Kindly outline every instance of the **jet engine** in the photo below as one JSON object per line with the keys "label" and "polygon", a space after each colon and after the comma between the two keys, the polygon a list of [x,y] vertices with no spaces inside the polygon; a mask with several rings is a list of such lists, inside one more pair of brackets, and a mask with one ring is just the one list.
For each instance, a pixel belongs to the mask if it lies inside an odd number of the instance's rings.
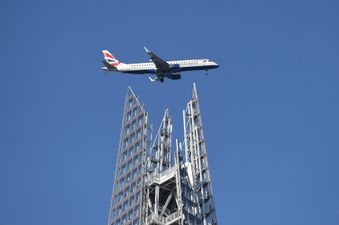
{"label": "jet engine", "polygon": [[173,64],[171,65],[170,66],[170,70],[172,73],[175,72],[179,72],[180,68],[180,65],[178,64]]}

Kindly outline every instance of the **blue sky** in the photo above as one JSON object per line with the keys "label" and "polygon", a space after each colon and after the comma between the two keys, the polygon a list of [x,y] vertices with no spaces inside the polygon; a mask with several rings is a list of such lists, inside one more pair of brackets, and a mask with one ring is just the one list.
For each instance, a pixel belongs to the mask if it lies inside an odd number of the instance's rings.
{"label": "blue sky", "polygon": [[[150,115],[150,119],[157,128],[165,107],[169,107],[175,127],[174,135],[182,140],[181,112],[191,95],[192,82],[196,82],[201,105],[219,224],[238,225],[335,225],[339,224],[339,54],[339,2],[326,0],[266,1],[234,0],[209,2],[205,1],[75,1],[11,1],[5,0],[0,3],[1,32],[0,53],[0,211],[1,225],[28,225],[47,224],[80,225],[106,224],[124,100],[128,85],[139,95]],[[135,62],[149,60],[143,50],[144,45],[165,59],[210,58],[221,64],[219,69],[210,71],[209,77],[200,72],[185,73],[181,81],[167,81],[163,84],[149,82],[146,76],[130,76],[101,72],[101,49],[108,49],[122,62]]]}

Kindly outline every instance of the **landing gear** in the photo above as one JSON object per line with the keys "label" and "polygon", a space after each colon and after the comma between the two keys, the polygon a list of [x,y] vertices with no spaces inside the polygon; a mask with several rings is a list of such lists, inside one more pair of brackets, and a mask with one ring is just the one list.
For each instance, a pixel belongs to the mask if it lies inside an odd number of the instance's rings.
{"label": "landing gear", "polygon": [[208,73],[208,70],[205,70],[205,74],[207,77]]}
{"label": "landing gear", "polygon": [[162,77],[158,79],[161,81],[159,82],[163,83],[164,82],[164,78]]}

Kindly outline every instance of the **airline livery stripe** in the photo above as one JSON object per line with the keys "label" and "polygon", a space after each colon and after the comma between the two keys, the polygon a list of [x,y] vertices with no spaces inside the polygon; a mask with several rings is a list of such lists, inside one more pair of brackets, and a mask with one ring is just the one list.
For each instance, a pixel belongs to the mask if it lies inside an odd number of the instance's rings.
{"label": "airline livery stripe", "polygon": [[114,59],[114,56],[108,53],[104,52],[104,56],[110,58]]}
{"label": "airline livery stripe", "polygon": [[115,63],[111,63],[112,66],[117,66],[121,63],[119,62]]}

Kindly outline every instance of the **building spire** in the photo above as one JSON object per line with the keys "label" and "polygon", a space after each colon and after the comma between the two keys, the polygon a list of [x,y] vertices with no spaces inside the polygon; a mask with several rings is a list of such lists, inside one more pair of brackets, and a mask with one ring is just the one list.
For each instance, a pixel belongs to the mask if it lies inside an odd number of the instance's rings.
{"label": "building spire", "polygon": [[[125,103],[116,166],[115,175],[109,214],[108,225],[154,225],[158,224],[171,225],[213,225],[217,224],[211,180],[208,163],[200,109],[196,85],[193,83],[192,97],[183,111],[184,139],[184,145],[176,139],[175,146],[175,155],[172,151],[172,122],[167,108],[165,112],[153,143],[148,149],[148,138],[151,134],[148,130],[148,115],[140,101],[134,93],[131,87],[128,87]],[[176,156],[172,162],[172,155]]]}

